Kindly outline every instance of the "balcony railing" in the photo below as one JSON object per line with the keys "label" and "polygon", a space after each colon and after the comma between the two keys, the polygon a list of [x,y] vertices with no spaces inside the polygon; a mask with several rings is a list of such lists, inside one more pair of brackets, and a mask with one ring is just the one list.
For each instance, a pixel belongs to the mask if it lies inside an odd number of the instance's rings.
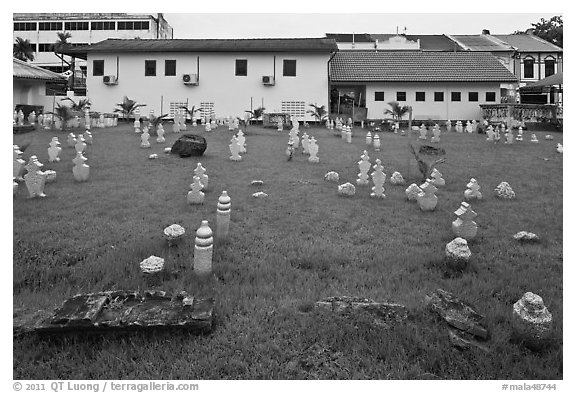
{"label": "balcony railing", "polygon": [[491,122],[505,122],[510,125],[512,120],[523,122],[539,122],[556,124],[562,121],[563,117],[563,113],[562,106],[557,105],[523,104],[480,104],[482,111],[482,117]]}

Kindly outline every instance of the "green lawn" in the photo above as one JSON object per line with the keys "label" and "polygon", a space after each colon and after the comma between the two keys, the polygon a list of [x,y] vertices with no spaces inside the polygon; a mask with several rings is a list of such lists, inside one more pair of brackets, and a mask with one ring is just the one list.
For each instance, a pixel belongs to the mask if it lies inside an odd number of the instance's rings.
{"label": "green lawn", "polygon": [[[562,143],[562,134],[554,133],[555,141],[545,141],[543,132],[537,132],[540,144],[528,143],[531,131],[525,133],[525,142],[508,145],[487,143],[483,134],[442,134],[440,146],[446,150],[447,161],[438,167],[448,184],[437,192],[439,199],[435,212],[422,213],[415,203],[405,201],[404,188],[386,183],[386,200],[373,200],[368,187],[358,187],[354,198],[337,197],[337,184],[323,181],[324,173],[333,170],[340,174],[340,183],[356,181],[360,156],[365,147],[365,130],[356,129],[351,145],[324,128],[303,129],[318,139],[320,164],[312,164],[298,151],[292,161],[285,160],[287,133],[251,125],[246,140],[248,152],[239,163],[228,160],[231,134],[224,126],[210,133],[187,126],[207,138],[208,147],[203,157],[182,158],[162,153],[179,136],[168,131],[163,146],[150,137],[152,149],[140,149],[140,139],[129,124],[114,128],[93,130],[94,141],[85,154],[92,171],[88,183],[75,183],[72,172],[74,149],[66,146],[66,133],[43,131],[14,136],[14,144],[31,143],[23,156],[37,155],[46,168],[57,170],[57,181],[46,186],[44,199],[29,199],[22,184],[13,202],[13,305],[18,310],[52,309],[74,294],[114,289],[148,288],[139,273],[139,262],[151,255],[164,257],[170,272],[161,289],[216,296],[215,329],[211,335],[199,337],[181,333],[139,333],[123,336],[76,336],[47,340],[30,337],[14,339],[13,378],[18,379],[412,379],[563,379],[562,310],[563,299],[562,276],[562,156],[555,151],[556,143]],[[475,305],[491,332],[488,354],[478,350],[460,351],[450,345],[444,323],[424,307],[425,293],[440,287]],[[527,291],[538,293],[554,317],[554,345],[538,354],[510,342],[512,305]],[[477,178],[485,199],[471,203],[480,230],[471,244],[471,266],[461,275],[446,275],[442,264],[445,245],[454,238],[451,225],[470,177]],[[334,295],[360,296],[407,305],[410,319],[388,329],[310,309],[312,302]],[[199,282],[192,273],[195,230],[205,218],[215,231],[217,198],[226,189],[233,202],[229,243],[214,245],[213,283]],[[381,133],[382,151],[368,150],[372,163],[379,157],[389,177],[397,169],[409,183],[421,183],[417,165],[408,148],[408,142],[417,143],[417,133],[407,137]],[[210,186],[203,205],[187,206],[186,195],[198,161],[207,169]],[[162,229],[175,222],[187,228],[186,238],[180,246],[169,250],[162,235]],[[53,135],[59,135],[63,149],[60,163],[48,163],[47,146]],[[509,181],[518,199],[506,202],[495,198],[492,191],[502,181]],[[536,232],[543,240],[536,244],[517,244],[511,237],[520,230]],[[266,191],[268,199],[251,198],[255,191]],[[265,181],[262,187],[249,186],[256,179]],[[147,159],[152,152],[160,155],[158,160]]]}

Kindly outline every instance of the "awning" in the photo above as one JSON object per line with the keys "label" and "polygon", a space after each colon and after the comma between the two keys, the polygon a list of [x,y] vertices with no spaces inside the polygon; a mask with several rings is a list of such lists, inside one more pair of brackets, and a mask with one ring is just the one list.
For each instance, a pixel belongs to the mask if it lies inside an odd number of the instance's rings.
{"label": "awning", "polygon": [[561,86],[563,83],[563,72],[559,72],[543,79],[537,82],[525,86],[520,88],[520,93],[536,93],[549,92],[552,86]]}

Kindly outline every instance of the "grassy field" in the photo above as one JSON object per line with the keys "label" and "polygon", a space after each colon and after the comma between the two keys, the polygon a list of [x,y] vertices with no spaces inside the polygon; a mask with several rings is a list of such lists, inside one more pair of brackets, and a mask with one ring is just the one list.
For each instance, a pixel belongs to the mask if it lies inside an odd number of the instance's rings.
{"label": "grassy field", "polygon": [[[187,126],[207,138],[208,147],[204,157],[181,158],[162,153],[179,135],[168,132],[164,146],[151,139],[152,149],[141,149],[131,126],[93,130],[94,141],[85,154],[92,171],[88,183],[75,183],[72,172],[74,149],[66,146],[66,134],[43,131],[14,136],[14,144],[30,143],[23,158],[36,154],[46,169],[57,170],[57,181],[46,186],[44,200],[29,199],[22,184],[13,202],[13,306],[21,312],[55,308],[73,294],[105,290],[148,288],[139,273],[139,262],[151,255],[164,257],[170,273],[161,288],[217,297],[214,333],[201,337],[180,333],[138,333],[117,337],[71,336],[58,339],[16,338],[13,345],[13,379],[518,379],[563,379],[562,310],[563,299],[562,276],[562,156],[554,151],[563,134],[554,133],[555,141],[544,141],[544,133],[537,132],[540,144],[529,143],[529,131],[523,143],[493,145],[477,134],[443,134],[440,146],[446,149],[447,162],[438,166],[448,184],[437,192],[439,202],[435,212],[421,212],[415,203],[405,201],[404,188],[386,183],[386,200],[371,200],[369,187],[358,187],[354,198],[338,198],[336,184],[323,181],[324,173],[333,170],[340,174],[340,183],[356,181],[360,156],[365,147],[365,131],[357,129],[350,145],[322,127],[304,130],[318,139],[320,164],[312,164],[298,151],[289,163],[284,155],[288,134],[251,125],[246,140],[248,152],[239,163],[228,160],[231,134],[224,126],[210,133]],[[450,345],[444,323],[424,307],[424,294],[437,288],[448,290],[477,307],[491,333],[488,353],[477,350],[460,351]],[[510,342],[512,306],[527,290],[541,295],[554,318],[554,344],[540,354]],[[485,199],[472,203],[479,229],[477,238],[471,242],[471,266],[461,275],[447,275],[442,266],[445,245],[454,238],[450,227],[470,177],[477,178]],[[409,308],[410,319],[387,329],[313,310],[310,304],[324,297],[339,295],[358,296],[404,304]],[[199,282],[192,273],[194,233],[205,218],[215,230],[217,198],[225,189],[233,200],[229,243],[214,245],[214,282]],[[368,150],[372,163],[379,157],[388,176],[397,169],[409,183],[421,183],[416,163],[408,149],[409,142],[417,144],[417,135],[405,136],[381,133],[382,151]],[[198,161],[207,169],[210,185],[203,206],[186,205],[186,195]],[[162,236],[163,228],[175,222],[187,228],[186,239],[179,247],[168,249]],[[502,181],[508,181],[517,194],[515,201],[499,201],[491,191]],[[63,149],[60,163],[49,163],[46,149],[53,135],[59,135]],[[543,240],[536,244],[519,244],[511,238],[519,230],[535,231]],[[270,194],[265,200],[250,197],[256,190]],[[256,178],[265,181],[262,187],[249,186]],[[159,153],[159,160],[148,160],[151,153]]]}

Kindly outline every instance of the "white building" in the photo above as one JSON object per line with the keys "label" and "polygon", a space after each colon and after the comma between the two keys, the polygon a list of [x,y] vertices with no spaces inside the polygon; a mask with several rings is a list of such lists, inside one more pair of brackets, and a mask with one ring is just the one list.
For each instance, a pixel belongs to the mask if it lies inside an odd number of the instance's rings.
{"label": "white building", "polygon": [[[160,13],[156,15],[148,14],[102,13],[13,13],[13,42],[18,37],[30,40],[35,58],[32,63],[57,73],[62,73],[70,67],[54,54],[53,44],[58,41],[58,33],[68,32],[72,35],[67,41],[74,46],[80,46],[93,44],[111,38],[169,39],[173,37],[173,29]],[[78,82],[82,81],[86,71],[86,63],[81,61],[76,64]]]}
{"label": "white building", "polygon": [[500,60],[519,80],[519,87],[531,84],[554,74],[563,71],[563,49],[530,33],[501,35],[496,33],[492,35],[485,29],[481,35],[455,35],[449,36],[465,50],[477,52],[490,52]]}
{"label": "white building", "polygon": [[[481,109],[479,105],[489,103],[500,104],[501,87],[517,83],[517,78],[491,54],[475,52],[440,52],[399,50],[391,51],[339,51],[330,62],[330,88],[341,100],[344,95],[355,107],[365,108],[367,119],[381,119],[389,116],[384,115],[384,111],[390,108],[389,102],[395,101],[403,106],[408,105],[412,107],[414,119],[425,120],[462,120],[481,119]],[[333,113],[337,104],[332,97],[331,108]]]}
{"label": "white building", "polygon": [[54,104],[54,97],[50,96],[49,92],[51,84],[66,84],[65,78],[60,75],[17,59],[13,58],[13,107],[20,105],[25,105],[44,106],[43,112],[51,111]]}
{"label": "white building", "polygon": [[252,110],[262,106],[266,108],[266,112],[280,112],[289,113],[301,120],[313,120],[312,116],[306,113],[310,103],[328,106],[328,61],[337,48],[334,41],[326,38],[307,38],[303,39],[234,39],[120,40],[112,39],[88,46],[69,49],[67,54],[85,58],[88,66],[87,93],[94,111],[111,112],[124,95],[147,106],[141,109],[144,116],[151,110],[156,114],[172,114],[181,104],[203,109],[204,116],[212,114],[218,117],[243,116],[246,110]]}

